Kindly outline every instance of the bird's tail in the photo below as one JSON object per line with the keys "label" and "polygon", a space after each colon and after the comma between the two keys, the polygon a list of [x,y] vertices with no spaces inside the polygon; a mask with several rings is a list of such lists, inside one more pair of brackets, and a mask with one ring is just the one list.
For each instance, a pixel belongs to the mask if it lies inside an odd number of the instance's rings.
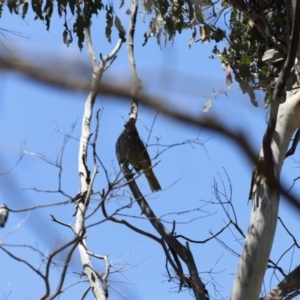
{"label": "bird's tail", "polygon": [[152,169],[149,169],[145,171],[145,175],[147,179],[149,184],[152,191],[157,191],[161,190],[161,187]]}

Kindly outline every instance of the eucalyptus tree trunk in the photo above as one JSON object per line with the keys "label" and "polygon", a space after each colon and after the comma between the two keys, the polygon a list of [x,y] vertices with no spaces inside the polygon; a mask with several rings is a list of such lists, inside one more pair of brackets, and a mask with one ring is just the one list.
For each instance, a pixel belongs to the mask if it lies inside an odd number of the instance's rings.
{"label": "eucalyptus tree trunk", "polygon": [[[297,51],[299,55],[299,38],[300,26],[299,22],[300,12],[300,3],[296,0],[286,0],[286,56],[284,64],[280,72],[276,82],[270,106],[270,114],[269,123],[266,130],[256,166],[253,173],[251,188],[252,208],[248,230],[242,254],[240,260],[231,296],[231,300],[253,300],[258,299],[271,250],[275,233],[278,214],[278,210],[280,198],[280,177],[282,166],[288,150],[289,144],[295,131],[300,127],[300,104],[299,73],[296,56]],[[288,92],[285,91],[287,81],[292,71],[296,71],[297,80],[294,85],[295,88]],[[282,297],[274,297],[270,294],[269,299],[282,299]],[[285,92],[286,94],[285,101],[280,104],[283,98]],[[291,69],[294,65],[295,69]],[[294,142],[293,146],[297,146]]]}
{"label": "eucalyptus tree trunk", "polygon": [[[267,264],[271,250],[276,227],[280,194],[278,189],[274,189],[264,182],[257,187],[253,194],[252,209],[248,231],[233,287],[231,300],[251,300],[258,299]],[[300,125],[300,91],[293,93],[288,93],[285,102],[279,106],[276,127],[271,146],[274,164],[274,172],[279,180],[282,167],[289,144],[293,134]],[[263,148],[259,155],[260,160],[264,158]]]}

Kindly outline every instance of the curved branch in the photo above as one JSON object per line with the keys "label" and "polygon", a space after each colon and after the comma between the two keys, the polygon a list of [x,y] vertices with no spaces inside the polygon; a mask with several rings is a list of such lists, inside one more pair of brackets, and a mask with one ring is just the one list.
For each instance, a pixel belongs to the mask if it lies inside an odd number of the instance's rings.
{"label": "curved branch", "polygon": [[[62,288],[67,269],[73,253],[81,239],[83,238],[76,236],[73,240],[67,243],[52,253],[50,255],[47,262],[46,269],[45,277],[47,282],[49,281],[49,277],[50,267],[52,260],[57,254],[72,245],[72,247],[68,254],[62,271],[61,276],[56,292],[49,299],[53,299],[58,295],[61,293],[61,288]],[[41,298],[41,300],[46,299],[48,299],[50,293],[50,287],[48,288],[46,292]]]}
{"label": "curved branch", "polygon": [[200,279],[194,259],[192,254],[188,247],[183,246],[172,233],[167,230],[162,223],[159,218],[157,218],[140,191],[134,179],[133,175],[126,164],[121,163],[121,168],[125,178],[133,194],[133,195],[141,209],[143,214],[146,216],[151,224],[160,235],[172,249],[180,258],[186,265],[189,271],[189,278],[186,277],[182,278],[181,272],[177,274],[182,281],[186,283],[188,287],[192,289],[197,300],[208,300],[207,293],[204,283]]}
{"label": "curved branch", "polygon": [[0,249],[1,249],[11,257],[16,260],[21,262],[25,264],[32,270],[36,273],[46,282],[47,282],[46,278],[39,270],[34,267],[29,263],[25,260],[16,256],[3,247],[0,243]]}
{"label": "curved branch", "polygon": [[132,95],[134,95],[131,102],[131,108],[129,116],[129,119],[134,121],[135,122],[137,118],[138,112],[138,101],[136,97],[138,93],[141,88],[140,83],[140,81],[137,76],[135,59],[134,56],[134,35],[135,31],[136,19],[138,8],[138,0],[133,0],[132,3],[131,12],[131,16],[129,26],[129,30],[127,46],[127,50],[129,63],[130,67],[132,83]]}
{"label": "curved branch", "polygon": [[210,237],[206,239],[201,241],[195,240],[190,239],[182,235],[175,235],[176,238],[182,238],[190,242],[195,243],[205,243],[211,240],[212,239],[213,239],[222,233],[232,222],[230,220],[228,223],[215,234],[214,234]]}

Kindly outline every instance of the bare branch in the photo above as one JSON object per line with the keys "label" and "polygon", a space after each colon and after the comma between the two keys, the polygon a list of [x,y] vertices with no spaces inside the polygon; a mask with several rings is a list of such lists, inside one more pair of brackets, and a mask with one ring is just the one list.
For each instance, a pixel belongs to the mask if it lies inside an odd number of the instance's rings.
{"label": "bare branch", "polygon": [[11,168],[6,171],[2,173],[0,173],[0,177],[1,176],[8,174],[10,172],[17,166],[24,156],[25,152],[24,154],[24,143],[22,143],[21,146],[21,152],[20,156],[16,162]]}
{"label": "bare branch", "polygon": [[178,276],[192,289],[197,300],[207,300],[207,292],[204,285],[201,280],[198,274],[197,268],[192,254],[188,248],[183,246],[164,226],[161,221],[157,218],[140,191],[133,178],[133,176],[126,164],[121,164],[121,168],[124,175],[132,192],[134,197],[139,205],[141,209],[143,214],[145,214],[149,221],[156,230],[160,235],[172,249],[181,259],[186,265],[189,271],[190,276],[189,278],[185,277],[183,279],[179,271]]}
{"label": "bare branch", "polygon": [[135,122],[137,118],[138,112],[138,101],[136,97],[138,95],[139,91],[141,88],[140,80],[137,76],[135,60],[134,55],[134,36],[136,23],[136,19],[138,8],[138,0],[133,0],[132,3],[131,12],[131,16],[129,25],[129,29],[127,46],[127,50],[130,68],[131,72],[132,86],[132,94],[134,97],[132,98],[131,105],[130,115],[129,119],[134,121]]}
{"label": "bare branch", "polygon": [[29,211],[41,208],[50,207],[52,206],[63,205],[70,203],[71,203],[71,200],[66,200],[66,201],[50,203],[46,204],[42,204],[36,205],[30,207],[19,209],[18,210],[9,208],[9,211],[12,212],[18,213],[19,212]]}
{"label": "bare branch", "polygon": [[[52,260],[56,255],[70,246],[72,246],[71,250],[70,250],[65,263],[64,266],[63,270],[61,274],[61,279],[60,279],[57,291],[56,290],[55,295],[57,295],[61,292],[61,288],[64,280],[66,271],[68,267],[69,262],[74,251],[82,237],[76,236],[73,240],[67,243],[61,247],[50,254],[47,262],[46,269],[45,277],[46,285],[46,290],[45,294],[41,297],[41,300],[44,300],[48,298],[50,294],[49,276],[50,270],[50,266],[52,262]],[[50,299],[54,299],[52,296]]]}
{"label": "bare branch", "polygon": [[15,260],[23,263],[29,267],[32,270],[43,279],[47,286],[47,281],[45,276],[37,269],[32,265],[25,260],[21,258],[20,258],[13,254],[0,244],[0,249],[2,250]]}
{"label": "bare branch", "polygon": [[67,224],[58,220],[51,214],[50,214],[52,221],[53,221],[61,225],[65,226],[69,228],[74,232],[74,230],[71,224]]}
{"label": "bare branch", "polygon": [[182,238],[186,240],[187,241],[194,243],[201,243],[199,244],[205,243],[211,240],[212,239],[213,239],[222,233],[231,223],[232,222],[228,222],[227,224],[216,233],[214,235],[210,230],[210,233],[212,236],[206,239],[201,241],[195,240],[193,240],[182,235],[175,235],[176,238]]}
{"label": "bare branch", "polygon": [[70,246],[72,246],[65,260],[64,266],[62,271],[61,274],[60,278],[56,291],[49,299],[55,299],[57,295],[61,294],[64,281],[67,271],[67,269],[71,260],[73,253],[76,248],[83,237],[77,236],[76,236],[73,241],[70,242],[56,251],[56,253],[53,253],[51,257],[51,254],[48,261],[51,261],[52,257],[53,257],[59,252],[65,249]]}

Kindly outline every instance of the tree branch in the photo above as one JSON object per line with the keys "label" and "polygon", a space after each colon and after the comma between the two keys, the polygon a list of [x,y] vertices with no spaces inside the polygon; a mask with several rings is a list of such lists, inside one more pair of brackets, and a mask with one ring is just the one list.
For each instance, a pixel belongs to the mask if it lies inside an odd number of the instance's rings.
{"label": "tree branch", "polygon": [[121,168],[124,175],[132,192],[134,197],[139,205],[141,209],[143,214],[147,217],[149,221],[159,234],[180,258],[186,265],[189,271],[190,278],[182,278],[181,273],[177,274],[181,280],[183,280],[186,284],[186,285],[192,289],[197,300],[207,300],[208,296],[205,287],[198,274],[197,268],[192,254],[188,247],[184,246],[166,229],[162,223],[156,216],[152,210],[143,196],[135,182],[133,175],[130,171],[126,164],[121,164]]}
{"label": "tree branch", "polygon": [[127,47],[128,58],[130,67],[132,83],[132,88],[131,92],[134,97],[132,97],[130,114],[129,115],[129,119],[136,123],[136,121],[138,114],[138,101],[136,97],[138,95],[139,91],[141,88],[140,79],[137,77],[136,66],[134,55],[134,35],[135,31],[136,19],[138,8],[138,0],[133,0],[132,3],[131,12],[131,16],[129,25],[129,29]]}

